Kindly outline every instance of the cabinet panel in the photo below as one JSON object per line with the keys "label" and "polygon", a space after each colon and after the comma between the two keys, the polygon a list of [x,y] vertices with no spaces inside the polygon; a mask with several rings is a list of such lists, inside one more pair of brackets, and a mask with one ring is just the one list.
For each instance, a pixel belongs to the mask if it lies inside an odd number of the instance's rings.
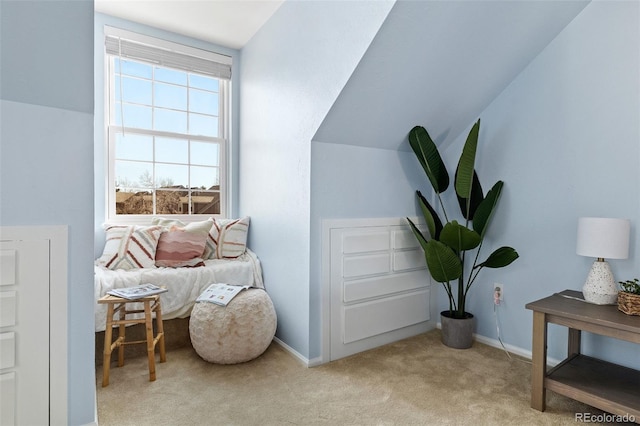
{"label": "cabinet panel", "polygon": [[16,283],[16,251],[11,249],[4,249],[0,251],[0,286],[12,285]]}
{"label": "cabinet panel", "polygon": [[390,247],[390,239],[389,234],[386,230],[382,231],[374,230],[359,230],[356,232],[348,232],[343,235],[343,253],[347,254],[374,251],[388,250]]}
{"label": "cabinet panel", "polygon": [[390,257],[389,253],[383,253],[379,254],[370,254],[344,257],[343,276],[345,278],[352,278],[376,274],[388,273],[390,270]]}
{"label": "cabinet panel", "polygon": [[420,245],[414,234],[412,230],[408,229],[402,230],[397,230],[393,232],[393,248],[398,249],[407,249],[420,248]]}
{"label": "cabinet panel", "polygon": [[0,395],[2,396],[0,399],[0,425],[11,425],[15,424],[16,398],[16,393],[15,372],[9,372],[0,374]]}
{"label": "cabinet panel", "polygon": [[363,300],[393,295],[402,292],[426,288],[428,284],[424,277],[424,271],[413,271],[408,273],[386,275],[369,277],[364,279],[352,280],[344,282],[344,302],[351,303]]}
{"label": "cabinet panel", "polygon": [[394,253],[393,262],[393,271],[406,271],[408,270],[424,268],[425,264],[424,252],[420,249],[421,250],[415,250],[399,251]]}
{"label": "cabinet panel", "polygon": [[0,334],[0,370],[5,369],[13,368],[15,365],[15,344],[16,344],[14,332],[5,332]]}
{"label": "cabinet panel", "polygon": [[2,291],[0,294],[0,327],[8,327],[12,326],[16,324],[16,303],[17,303],[15,291]]}
{"label": "cabinet panel", "polygon": [[393,297],[381,299],[346,307],[344,309],[344,343],[346,344],[423,322],[430,320],[429,312],[426,308],[429,304],[429,289],[417,291]]}

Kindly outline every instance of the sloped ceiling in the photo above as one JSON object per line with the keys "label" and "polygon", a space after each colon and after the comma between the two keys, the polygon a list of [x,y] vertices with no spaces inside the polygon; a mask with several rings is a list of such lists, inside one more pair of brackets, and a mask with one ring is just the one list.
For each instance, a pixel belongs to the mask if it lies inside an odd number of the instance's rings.
{"label": "sloped ceiling", "polygon": [[284,0],[94,0],[95,11],[184,35],[234,49],[241,49],[280,6]]}
{"label": "sloped ceiling", "polygon": [[393,8],[367,51],[316,133],[313,141],[395,150],[411,150],[405,137],[414,125],[424,125],[438,145],[444,146],[466,131],[482,112],[509,84],[571,21],[587,5],[589,1],[398,1]]}

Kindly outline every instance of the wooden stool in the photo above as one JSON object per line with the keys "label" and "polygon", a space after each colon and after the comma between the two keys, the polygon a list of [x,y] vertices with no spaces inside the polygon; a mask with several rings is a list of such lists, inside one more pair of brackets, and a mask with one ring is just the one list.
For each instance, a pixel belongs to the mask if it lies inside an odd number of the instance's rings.
{"label": "wooden stool", "polygon": [[[124,345],[146,343],[148,357],[150,381],[156,381],[155,362],[155,346],[159,343],[160,362],[165,362],[166,358],[163,325],[161,309],[160,295],[157,294],[133,300],[109,295],[104,296],[97,301],[101,304],[108,304],[106,319],[103,366],[103,377],[102,386],[106,387],[109,383],[110,360],[113,349],[118,348],[118,367],[122,367],[124,363]],[[146,340],[133,341],[129,342],[125,341],[125,330],[127,324],[145,324],[146,330]],[[144,303],[144,309],[127,310],[127,303]],[[127,314],[144,313],[144,318],[126,319]],[[112,342],[112,332],[115,325],[119,328],[118,338]],[[155,311],[157,332],[154,338],[152,320]],[[119,319],[114,318],[119,312]]]}

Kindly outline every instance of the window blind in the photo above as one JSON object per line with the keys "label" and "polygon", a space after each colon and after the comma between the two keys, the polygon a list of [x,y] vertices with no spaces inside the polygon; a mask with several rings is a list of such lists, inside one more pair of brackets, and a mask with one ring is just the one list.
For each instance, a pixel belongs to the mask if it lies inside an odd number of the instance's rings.
{"label": "window blind", "polygon": [[120,57],[149,63],[180,70],[228,80],[231,78],[231,57],[224,55],[158,39],[110,27],[105,27],[105,48],[107,54]]}

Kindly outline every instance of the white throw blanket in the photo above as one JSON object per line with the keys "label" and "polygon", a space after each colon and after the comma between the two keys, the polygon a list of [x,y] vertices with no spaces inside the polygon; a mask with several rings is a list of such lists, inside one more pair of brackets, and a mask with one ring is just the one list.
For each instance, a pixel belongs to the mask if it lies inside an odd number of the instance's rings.
{"label": "white throw blanket", "polygon": [[[96,301],[110,290],[115,288],[130,287],[147,283],[151,283],[169,289],[161,295],[163,319],[184,318],[189,316],[198,296],[212,283],[224,283],[234,285],[248,285],[258,288],[264,288],[261,266],[259,260],[255,254],[247,249],[245,254],[236,259],[215,259],[205,260],[205,267],[183,268],[149,268],[130,270],[110,270],[95,264],[95,275],[94,296]],[[105,328],[107,305],[95,303],[95,330],[102,332]]]}

